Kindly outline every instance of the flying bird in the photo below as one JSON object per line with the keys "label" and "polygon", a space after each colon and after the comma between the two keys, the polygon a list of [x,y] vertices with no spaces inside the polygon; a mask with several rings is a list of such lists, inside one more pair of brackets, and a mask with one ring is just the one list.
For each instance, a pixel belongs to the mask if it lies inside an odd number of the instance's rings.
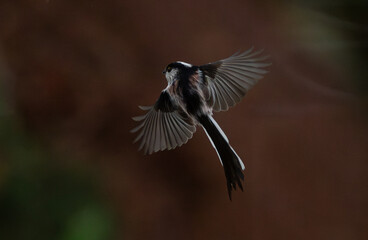
{"label": "flying bird", "polygon": [[225,59],[199,66],[179,61],[171,63],[163,70],[168,83],[167,87],[162,91],[154,106],[139,106],[142,110],[147,111],[144,115],[132,118],[140,124],[130,132],[139,132],[134,142],[140,141],[139,150],[143,149],[145,154],[149,154],[167,149],[174,149],[186,143],[194,134],[197,125],[202,126],[217,153],[224,170],[227,183],[228,194],[230,199],[232,190],[236,190],[237,184],[242,191],[242,182],[244,178],[244,165],[241,159],[230,145],[227,137],[212,116],[214,112],[225,111],[239,102],[245,95],[267,72],[264,68],[271,64],[263,62],[269,56],[261,56],[262,50],[254,52],[252,48],[242,53],[237,53]]}

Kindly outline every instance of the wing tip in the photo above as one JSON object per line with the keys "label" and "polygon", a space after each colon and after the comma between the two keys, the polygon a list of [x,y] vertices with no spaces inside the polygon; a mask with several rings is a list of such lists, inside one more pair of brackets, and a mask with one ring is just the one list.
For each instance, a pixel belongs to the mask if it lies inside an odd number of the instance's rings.
{"label": "wing tip", "polygon": [[142,116],[138,116],[132,117],[132,121],[133,120],[137,122],[142,121],[140,120],[144,120],[142,119],[146,116],[144,115],[140,115]]}
{"label": "wing tip", "polygon": [[140,105],[137,107],[144,111],[150,110],[152,107],[153,106],[144,106]]}

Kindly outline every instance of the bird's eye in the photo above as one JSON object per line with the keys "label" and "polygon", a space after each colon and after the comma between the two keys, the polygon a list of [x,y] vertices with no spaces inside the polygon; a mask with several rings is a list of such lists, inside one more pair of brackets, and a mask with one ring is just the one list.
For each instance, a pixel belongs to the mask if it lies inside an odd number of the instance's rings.
{"label": "bird's eye", "polygon": [[167,66],[167,70],[169,73],[172,69],[173,68],[169,66],[168,68]]}

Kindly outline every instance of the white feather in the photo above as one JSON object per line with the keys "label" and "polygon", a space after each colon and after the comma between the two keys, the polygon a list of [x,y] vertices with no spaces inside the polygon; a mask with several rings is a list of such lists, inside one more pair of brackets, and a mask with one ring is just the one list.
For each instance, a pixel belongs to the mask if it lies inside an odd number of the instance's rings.
{"label": "white feather", "polygon": [[217,150],[217,149],[214,144],[211,138],[204,127],[203,128],[205,132],[213,147],[215,149],[221,164],[222,166],[223,164],[221,158]]}
{"label": "white feather", "polygon": [[227,137],[216,121],[214,119],[212,116],[209,116],[211,121],[213,122],[217,129],[221,134],[225,140],[229,143],[229,141]]}
{"label": "white feather", "polygon": [[[210,117],[209,115],[210,119],[220,133],[227,142],[229,143],[229,141],[227,137],[216,121],[214,119],[211,115]],[[212,145],[215,149],[218,156],[222,165],[223,165],[221,158],[212,140],[208,134],[205,128],[202,128],[205,130],[206,134],[210,141]],[[245,168],[244,164],[240,158],[231,146],[230,147],[232,151],[233,151],[237,158],[241,166],[242,170],[246,169]]]}
{"label": "white feather", "polygon": [[183,64],[183,65],[188,67],[192,67],[192,65],[188,63],[180,61],[177,61],[177,63]]}
{"label": "white feather", "polygon": [[173,83],[176,78],[176,76],[178,71],[177,69],[173,69],[169,72],[170,71],[166,71],[165,76],[168,82],[168,87]]}

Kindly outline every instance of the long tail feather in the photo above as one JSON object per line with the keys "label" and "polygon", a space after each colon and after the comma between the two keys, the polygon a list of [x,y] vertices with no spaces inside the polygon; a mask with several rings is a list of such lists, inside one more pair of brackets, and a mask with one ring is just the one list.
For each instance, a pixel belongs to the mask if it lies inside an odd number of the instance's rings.
{"label": "long tail feather", "polygon": [[230,145],[228,140],[226,136],[214,119],[210,116],[204,115],[198,118],[199,121],[203,127],[217,153],[224,168],[225,174],[227,181],[227,187],[230,200],[231,200],[231,193],[233,189],[236,190],[237,184],[243,192],[242,181],[244,180],[244,176],[243,172],[244,168],[244,164]]}

